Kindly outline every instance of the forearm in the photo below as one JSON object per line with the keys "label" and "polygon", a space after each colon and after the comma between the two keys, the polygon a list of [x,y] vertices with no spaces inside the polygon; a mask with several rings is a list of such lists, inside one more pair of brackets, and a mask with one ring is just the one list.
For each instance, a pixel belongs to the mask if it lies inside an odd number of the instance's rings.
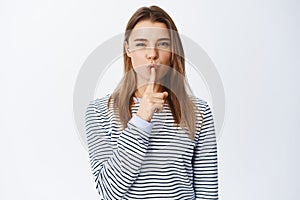
{"label": "forearm", "polygon": [[151,124],[143,124],[146,125],[150,125],[149,127],[145,126],[142,126],[134,120],[130,120],[127,127],[120,134],[116,146],[112,146],[111,141],[111,135],[107,132],[108,127],[104,126],[104,117],[100,116],[98,111],[96,112],[92,104],[88,109],[86,116],[86,125],[88,142],[90,159],[93,174],[95,179],[97,190],[102,198],[107,199],[120,199],[131,185],[137,177],[148,146],[148,139],[152,128]]}

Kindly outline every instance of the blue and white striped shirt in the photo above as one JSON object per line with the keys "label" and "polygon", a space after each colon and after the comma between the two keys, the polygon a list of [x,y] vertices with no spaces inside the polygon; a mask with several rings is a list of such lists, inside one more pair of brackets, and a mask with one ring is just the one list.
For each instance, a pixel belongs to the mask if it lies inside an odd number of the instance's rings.
{"label": "blue and white striped shirt", "polygon": [[[218,190],[217,147],[213,116],[209,104],[205,101],[198,98],[193,99],[200,110],[204,119],[202,127],[196,132],[194,140],[190,139],[187,132],[176,126],[173,119],[171,110],[166,102],[162,113],[154,113],[150,123],[140,118],[135,115],[139,107],[140,103],[136,97],[132,109],[133,117],[129,120],[127,128],[122,131],[120,123],[117,116],[113,114],[112,109],[107,109],[107,102],[110,95],[90,101],[86,111],[86,130],[89,152],[90,162],[97,190],[101,199],[120,199],[124,200],[135,199],[151,200],[158,199],[169,200],[178,199],[182,200],[189,199],[218,199]],[[110,107],[113,108],[113,101],[110,101]],[[200,115],[196,117],[201,121]]]}

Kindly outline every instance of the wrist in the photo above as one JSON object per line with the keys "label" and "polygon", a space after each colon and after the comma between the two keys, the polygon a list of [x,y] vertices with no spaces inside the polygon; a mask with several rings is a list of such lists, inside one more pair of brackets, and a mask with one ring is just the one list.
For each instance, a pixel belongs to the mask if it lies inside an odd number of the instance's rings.
{"label": "wrist", "polygon": [[141,113],[137,112],[136,115],[142,119],[148,122],[152,121],[151,120],[151,118],[146,116]]}

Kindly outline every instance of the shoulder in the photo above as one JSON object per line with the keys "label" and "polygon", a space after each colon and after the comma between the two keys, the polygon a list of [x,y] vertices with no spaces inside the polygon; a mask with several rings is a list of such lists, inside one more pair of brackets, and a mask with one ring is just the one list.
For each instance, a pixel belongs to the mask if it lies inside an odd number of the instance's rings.
{"label": "shoulder", "polygon": [[193,102],[196,109],[195,111],[196,113],[197,118],[202,122],[213,120],[213,113],[209,102],[201,98],[194,96],[190,96],[192,101]]}
{"label": "shoulder", "polygon": [[205,112],[205,111],[209,105],[207,101],[203,99],[193,95],[189,95],[189,96],[191,100],[194,104],[200,111]]}
{"label": "shoulder", "polygon": [[90,105],[98,109],[100,109],[104,106],[107,105],[108,99],[109,101],[110,94],[106,94],[105,96],[96,98],[91,100],[90,99],[89,105]]}
{"label": "shoulder", "polygon": [[106,113],[108,110],[107,104],[110,96],[110,94],[106,94],[105,96],[97,98],[90,100],[87,107],[87,111],[90,110],[96,111],[98,113]]}
{"label": "shoulder", "polygon": [[[206,133],[207,134],[212,130],[214,130],[214,123],[212,111],[209,102],[201,98],[193,96],[190,96],[192,101],[193,101],[198,111],[196,111],[196,116],[198,120],[197,127],[197,132],[195,136],[195,140],[198,141],[200,137],[205,137]],[[199,110],[200,112],[200,113],[198,112]]]}
{"label": "shoulder", "polygon": [[96,98],[89,101],[88,105],[86,108],[85,115],[85,119],[87,134],[89,135],[93,133],[88,131],[94,129],[98,128],[106,132],[110,128],[111,124],[111,114],[107,108],[107,103],[110,95],[106,95],[106,96],[100,98]]}

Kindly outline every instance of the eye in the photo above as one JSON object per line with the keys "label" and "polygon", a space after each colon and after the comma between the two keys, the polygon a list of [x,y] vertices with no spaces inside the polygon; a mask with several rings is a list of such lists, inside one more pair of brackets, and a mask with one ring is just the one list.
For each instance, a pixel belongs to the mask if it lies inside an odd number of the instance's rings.
{"label": "eye", "polygon": [[147,45],[144,43],[136,43],[137,48],[138,47],[143,47]]}
{"label": "eye", "polygon": [[170,46],[169,42],[160,42],[159,44],[158,42],[158,46],[165,47],[169,47]]}

